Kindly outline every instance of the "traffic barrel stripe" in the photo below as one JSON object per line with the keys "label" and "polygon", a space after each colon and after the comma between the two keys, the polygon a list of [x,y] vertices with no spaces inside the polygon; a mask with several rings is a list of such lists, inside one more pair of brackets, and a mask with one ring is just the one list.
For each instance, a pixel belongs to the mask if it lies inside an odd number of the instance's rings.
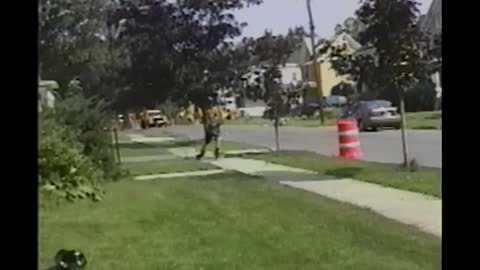
{"label": "traffic barrel stripe", "polygon": [[362,155],[360,148],[359,133],[356,120],[352,119],[342,119],[337,121],[337,125],[339,136],[339,157],[349,159],[359,159]]}

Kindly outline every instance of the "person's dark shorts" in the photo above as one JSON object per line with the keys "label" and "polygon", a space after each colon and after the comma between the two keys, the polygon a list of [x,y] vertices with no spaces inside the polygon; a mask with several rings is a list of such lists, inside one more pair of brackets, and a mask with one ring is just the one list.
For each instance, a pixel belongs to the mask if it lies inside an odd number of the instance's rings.
{"label": "person's dark shorts", "polygon": [[218,138],[218,136],[217,135],[210,132],[207,132],[206,134],[205,143],[208,144],[214,139]]}
{"label": "person's dark shorts", "polygon": [[214,139],[218,139],[220,135],[220,126],[218,125],[209,125],[207,128],[207,130],[205,139],[206,144],[208,144]]}

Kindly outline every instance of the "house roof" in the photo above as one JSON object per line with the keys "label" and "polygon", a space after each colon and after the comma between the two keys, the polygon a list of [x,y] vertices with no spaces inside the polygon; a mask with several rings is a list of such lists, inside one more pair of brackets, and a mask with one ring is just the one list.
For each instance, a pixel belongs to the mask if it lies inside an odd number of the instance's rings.
{"label": "house roof", "polygon": [[[349,34],[345,32],[343,32],[338,35],[336,35],[330,40],[331,44],[331,46],[336,47],[341,45],[346,44],[348,49],[353,52],[355,52],[361,49],[362,45],[358,42]],[[317,62],[323,61],[324,60],[328,58],[328,53],[324,53],[324,54],[318,56],[317,58]],[[325,43],[322,44],[318,46],[318,50],[319,49],[325,46],[327,44]],[[310,61],[306,63],[303,64],[305,65],[309,65],[313,62]]]}
{"label": "house roof", "polygon": [[433,0],[427,13],[424,17],[420,19],[420,23],[422,31],[427,32],[434,34],[437,34],[442,32],[442,0]]}
{"label": "house roof", "polygon": [[[311,38],[308,36],[304,36],[303,41],[304,45],[305,44],[307,51],[309,55],[312,55],[313,52],[311,42]],[[314,37],[315,44],[319,44],[320,39],[315,37],[315,39]],[[317,50],[319,49],[317,46]]]}
{"label": "house roof", "polygon": [[307,51],[306,44],[302,44],[302,46],[294,51],[289,57],[286,62],[286,63],[293,64],[299,64],[303,63],[306,57],[308,57],[308,53]]}
{"label": "house roof", "polygon": [[346,43],[349,48],[355,51],[361,48],[361,44],[354,39],[351,35],[345,32],[343,32],[335,38],[332,43],[333,46],[338,46],[344,44],[342,43]]}

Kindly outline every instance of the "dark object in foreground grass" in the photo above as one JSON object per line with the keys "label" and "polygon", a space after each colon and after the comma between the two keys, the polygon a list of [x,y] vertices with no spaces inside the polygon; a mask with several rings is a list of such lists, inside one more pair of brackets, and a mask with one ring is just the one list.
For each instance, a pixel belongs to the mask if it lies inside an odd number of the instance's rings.
{"label": "dark object in foreground grass", "polygon": [[[210,269],[215,270],[225,269],[326,270],[358,269],[375,270],[441,270],[441,239],[419,231],[415,228],[389,220],[369,210],[342,203],[308,192],[283,186],[271,181],[261,181],[259,177],[252,177],[236,173],[226,173],[203,177],[175,178],[158,181],[123,181],[105,184],[108,196],[100,205],[86,202],[67,204],[55,209],[43,209],[39,211],[39,263],[46,262],[57,251],[59,243],[81,249],[89,258],[87,269],[100,270]],[[96,260],[88,254],[95,254]]]}
{"label": "dark object in foreground grass", "polygon": [[69,250],[61,249],[63,250],[58,251],[54,258],[55,262],[55,264],[48,268],[46,269],[49,270],[73,270],[82,269],[86,266],[87,262],[85,255],[82,252],[74,250]]}

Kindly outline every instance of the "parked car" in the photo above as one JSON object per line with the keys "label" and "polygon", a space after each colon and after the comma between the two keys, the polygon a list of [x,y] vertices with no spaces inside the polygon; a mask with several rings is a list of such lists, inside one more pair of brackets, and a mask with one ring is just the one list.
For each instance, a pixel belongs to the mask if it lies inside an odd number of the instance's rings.
{"label": "parked car", "polygon": [[162,114],[160,110],[145,110],[141,115],[141,126],[143,129],[151,127],[160,127],[165,126],[169,123],[166,116]]}
{"label": "parked car", "polygon": [[383,100],[375,100],[371,101],[362,101],[356,102],[346,108],[341,118],[353,118],[357,120],[359,131],[365,131],[370,129],[375,131],[381,128],[391,128],[400,129],[401,125],[401,120],[396,107],[391,107],[391,102]]}
{"label": "parked car", "polygon": [[331,95],[326,97],[326,102],[327,106],[337,107],[341,107],[347,104],[347,99],[345,96],[335,95]]}

